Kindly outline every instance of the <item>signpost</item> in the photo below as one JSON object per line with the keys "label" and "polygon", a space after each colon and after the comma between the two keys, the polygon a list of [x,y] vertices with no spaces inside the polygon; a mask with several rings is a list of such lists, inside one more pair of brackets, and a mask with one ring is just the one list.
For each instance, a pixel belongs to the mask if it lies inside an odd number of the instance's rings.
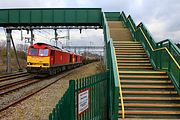
{"label": "signpost", "polygon": [[90,103],[89,99],[90,95],[89,97],[89,88],[85,89],[79,92],[78,95],[78,113],[79,115],[85,112],[89,107],[89,101]]}

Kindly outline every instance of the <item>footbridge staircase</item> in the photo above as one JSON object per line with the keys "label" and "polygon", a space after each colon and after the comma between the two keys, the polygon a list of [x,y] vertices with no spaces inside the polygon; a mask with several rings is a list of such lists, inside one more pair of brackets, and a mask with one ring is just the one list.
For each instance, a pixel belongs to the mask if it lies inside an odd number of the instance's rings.
{"label": "footbridge staircase", "polygon": [[[146,118],[157,119],[172,119],[176,119],[180,118],[180,97],[179,93],[180,87],[180,52],[176,45],[170,40],[166,40],[156,43],[152,36],[142,22],[137,27],[130,15],[127,18],[124,12],[120,13],[114,12],[111,13],[109,12],[104,14],[105,19],[106,18],[105,22],[107,35],[105,38],[109,39],[109,43],[106,51],[110,50],[112,55],[111,59],[113,59],[110,64],[109,68],[116,66],[116,71],[115,69],[119,89],[118,93],[119,97],[117,107],[116,109],[114,105],[115,110],[119,109],[116,116],[120,119],[125,118],[148,119]],[[108,58],[111,54],[107,54]]]}
{"label": "footbridge staircase", "polygon": [[[49,120],[103,120],[109,119],[113,120],[122,119],[148,119],[146,118],[155,119],[180,119],[180,50],[171,40],[167,39],[157,43],[143,23],[136,25],[130,15],[127,17],[124,12],[103,12],[101,8],[24,8],[22,9],[0,9],[0,27],[4,27],[6,33],[7,43],[7,72],[11,73],[11,42],[13,42],[12,31],[15,30],[25,30],[33,32],[36,29],[51,29],[55,30],[60,29],[82,29],[103,29],[105,46],[105,61],[107,68],[104,73],[70,81],[69,86],[63,96],[49,116]],[[81,102],[77,99],[83,91],[86,91],[86,104],[81,111],[78,106]],[[33,43],[33,33],[31,39],[31,43]]]}

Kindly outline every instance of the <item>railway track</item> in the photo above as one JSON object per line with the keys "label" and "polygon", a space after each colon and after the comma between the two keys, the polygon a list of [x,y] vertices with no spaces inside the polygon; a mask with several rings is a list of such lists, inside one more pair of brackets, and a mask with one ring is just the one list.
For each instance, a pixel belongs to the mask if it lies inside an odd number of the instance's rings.
{"label": "railway track", "polygon": [[29,73],[25,72],[21,73],[18,73],[14,74],[4,75],[0,76],[0,82],[8,81],[14,79],[21,77],[24,77],[30,75]]}
{"label": "railway track", "polygon": [[61,79],[62,78],[70,74],[73,70],[70,70],[70,71],[62,73],[62,74],[46,78],[42,79],[36,79],[30,78],[25,80],[19,81],[15,83],[9,84],[6,85],[8,86],[1,86],[0,89],[0,99],[2,99],[5,95],[5,97],[9,95],[7,94],[14,94],[19,92],[24,88],[26,88],[33,85],[40,84],[38,85],[44,84],[42,83],[46,81],[47,83],[41,86],[31,90],[17,99],[16,99],[12,101],[8,102],[8,104],[2,105],[0,107],[0,112],[1,112],[16,104],[17,104],[26,99],[37,93],[42,90],[55,83]]}
{"label": "railway track", "polygon": [[34,84],[41,81],[37,80],[35,80],[31,78],[29,79],[28,79],[16,82],[17,83],[12,83],[6,86],[0,87],[0,96],[2,96],[9,93],[23,88],[30,85]]}

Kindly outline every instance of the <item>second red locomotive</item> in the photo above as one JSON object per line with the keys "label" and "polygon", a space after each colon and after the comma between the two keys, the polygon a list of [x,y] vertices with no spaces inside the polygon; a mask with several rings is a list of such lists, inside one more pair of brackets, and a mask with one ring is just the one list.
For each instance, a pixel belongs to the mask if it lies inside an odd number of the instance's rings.
{"label": "second red locomotive", "polygon": [[82,63],[82,56],[78,54],[76,54],[72,52],[66,51],[57,47],[53,46],[43,43],[37,43],[33,45],[32,45],[28,48],[27,63],[27,71],[31,73],[44,73],[52,75],[57,73],[58,72],[68,69],[70,69],[74,67],[80,66]]}

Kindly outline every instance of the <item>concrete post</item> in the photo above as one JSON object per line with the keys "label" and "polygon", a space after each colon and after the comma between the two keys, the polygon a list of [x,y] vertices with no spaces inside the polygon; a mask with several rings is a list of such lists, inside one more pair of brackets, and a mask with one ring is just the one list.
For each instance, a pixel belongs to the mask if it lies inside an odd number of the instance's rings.
{"label": "concrete post", "polygon": [[7,45],[7,52],[6,50],[7,60],[6,58],[7,62],[6,63],[7,67],[6,71],[7,73],[11,73],[11,33],[12,31],[8,29],[6,29],[6,33]]}

